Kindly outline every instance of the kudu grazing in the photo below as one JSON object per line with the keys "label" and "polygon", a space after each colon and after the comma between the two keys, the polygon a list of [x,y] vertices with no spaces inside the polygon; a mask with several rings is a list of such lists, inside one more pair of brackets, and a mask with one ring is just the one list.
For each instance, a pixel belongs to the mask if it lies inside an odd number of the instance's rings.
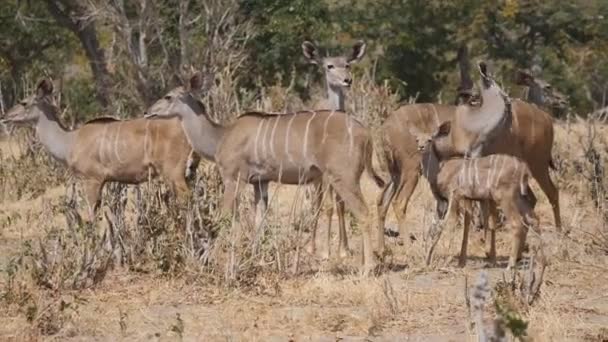
{"label": "kudu grazing", "polygon": [[[453,120],[458,107],[453,105],[428,104],[412,104],[402,106],[392,113],[383,124],[382,129],[384,144],[382,151],[391,177],[377,200],[379,235],[383,234],[388,207],[392,202],[402,240],[407,237],[407,228],[405,224],[406,213],[409,201],[419,179],[422,158],[418,152],[415,137],[409,132],[412,127],[421,132],[433,133],[442,122]],[[512,121],[509,128],[494,133],[493,142],[483,148],[486,155],[500,153],[521,158],[528,166],[533,177],[548,198],[552,207],[556,228],[561,232],[561,225],[558,190],[550,178],[549,168],[553,166],[551,153],[554,139],[553,120],[550,115],[534,105],[514,98],[511,102]]]}
{"label": "kudu grazing", "polygon": [[[267,209],[269,181],[297,185],[327,181],[348,208],[362,224],[363,248],[363,270],[368,273],[375,265],[371,246],[370,215],[362,194],[359,182],[364,169],[378,178],[371,166],[372,144],[368,130],[359,122],[342,111],[322,110],[283,114],[271,114],[251,112],[240,115],[233,123],[225,126],[211,121],[202,104],[197,98],[203,87],[203,77],[198,73],[190,78],[189,84],[173,89],[150,107],[146,116],[179,117],[194,149],[203,156],[217,162],[225,187],[222,206],[222,210],[226,215],[238,208],[236,201],[238,192],[246,184],[252,184],[254,189],[257,225]],[[320,186],[314,201],[314,215],[318,215],[322,197]]]}
{"label": "kudu grazing", "polygon": [[[324,109],[345,112],[346,91],[352,84],[351,65],[361,60],[365,54],[366,48],[365,42],[359,41],[354,44],[350,55],[321,57],[318,48],[311,41],[304,41],[302,45],[303,54],[311,64],[319,66],[324,74],[327,97],[321,103],[317,105],[318,109]],[[330,245],[333,210],[335,205],[338,218],[339,229],[338,240],[338,255],[345,256],[349,253],[348,241],[346,232],[344,203],[336,194],[335,198],[332,187],[328,187],[324,196],[328,194],[333,203],[325,208],[327,219],[327,233],[325,241],[326,248],[324,258],[329,258],[330,254]],[[312,228],[311,241],[308,250],[313,256],[316,252],[316,230],[318,225],[315,223]]]}
{"label": "kudu grazing", "polygon": [[68,167],[82,182],[88,207],[89,220],[93,221],[100,202],[101,190],[106,182],[118,182],[132,184],[137,184],[147,180],[150,175],[160,175],[169,182],[173,190],[182,198],[187,197],[190,191],[186,182],[188,167],[197,165],[199,157],[193,151],[186,138],[179,120],[173,119],[150,121],[143,118],[123,121],[106,117],[92,120],[71,131],[65,128],[59,120],[57,107],[53,94],[53,83],[45,78],[39,82],[35,93],[23,99],[7,112],[2,122],[17,124],[33,124],[38,138],[53,157]]}
{"label": "kudu grazing", "polygon": [[[529,191],[528,180],[531,174],[525,162],[516,157],[503,154],[496,154],[477,158],[467,159],[460,158],[446,159],[444,157],[454,155],[454,146],[450,138],[450,130],[454,128],[449,120],[441,125],[436,133],[432,136],[412,128],[410,133],[416,137],[418,149],[423,153],[423,170],[428,180],[433,194],[438,202],[437,211],[439,218],[443,219],[453,203],[466,202],[473,200],[482,201],[490,200],[501,209],[507,218],[507,225],[511,227],[513,234],[512,246],[508,264],[508,268],[514,267],[522,254],[528,227],[537,228],[538,221],[534,212],[534,195]],[[463,228],[463,237],[459,262],[459,266],[465,266],[466,260],[469,227],[465,224]],[[495,249],[495,231],[492,230],[490,257],[490,262],[495,263],[496,254]]]}

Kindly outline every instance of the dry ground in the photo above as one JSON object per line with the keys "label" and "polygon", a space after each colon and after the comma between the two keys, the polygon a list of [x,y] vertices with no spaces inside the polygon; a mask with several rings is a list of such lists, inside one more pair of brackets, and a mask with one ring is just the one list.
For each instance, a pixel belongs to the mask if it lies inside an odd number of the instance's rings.
{"label": "dry ground", "polygon": [[[392,238],[387,241],[393,252],[390,269],[375,277],[362,277],[342,265],[356,265],[359,254],[359,233],[348,230],[354,256],[341,262],[335,260],[323,261],[306,254],[302,256],[311,266],[296,276],[268,272],[259,276],[248,286],[217,286],[192,277],[171,277],[130,271],[125,268],[116,267],[99,286],[86,290],[62,292],[56,300],[63,300],[70,309],[69,318],[58,332],[51,336],[40,336],[23,313],[14,309],[0,311],[0,340],[147,340],[230,341],[425,341],[463,341],[476,339],[470,326],[465,301],[465,278],[471,285],[484,267],[483,248],[477,232],[472,233],[468,265],[463,269],[457,268],[454,259],[459,250],[461,230],[449,227],[443,236],[429,268],[423,262],[427,243],[423,237],[431,217],[432,199],[425,182],[421,182],[411,203],[407,221],[417,240],[405,246],[398,246]],[[529,326],[528,332],[536,341],[608,341],[608,255],[592,244],[592,238],[602,226],[601,215],[594,209],[584,184],[573,184],[565,174],[560,178],[562,214],[565,225],[573,230],[568,238],[555,232],[547,199],[540,194],[537,210],[541,219],[544,249],[549,262],[539,300],[522,313]],[[42,235],[37,223],[48,218],[41,214],[44,208],[65,192],[64,186],[50,188],[41,196],[10,203],[0,203],[0,266],[4,271],[10,257],[16,255],[27,240],[35,240]],[[274,187],[271,192],[273,216],[279,222],[290,215],[291,205],[298,191],[292,187]],[[578,151],[571,134],[559,127],[557,153],[567,150],[570,158],[575,159]],[[365,174],[363,180],[364,195],[372,209],[378,191]],[[499,256],[505,257],[510,241],[508,232],[502,230],[499,234]],[[502,268],[489,268],[492,285],[502,278]],[[0,295],[7,284],[7,277],[5,271],[0,278]],[[7,143],[2,142],[2,152],[6,155]],[[391,212],[389,226],[396,222]],[[59,225],[63,218],[55,217]]]}

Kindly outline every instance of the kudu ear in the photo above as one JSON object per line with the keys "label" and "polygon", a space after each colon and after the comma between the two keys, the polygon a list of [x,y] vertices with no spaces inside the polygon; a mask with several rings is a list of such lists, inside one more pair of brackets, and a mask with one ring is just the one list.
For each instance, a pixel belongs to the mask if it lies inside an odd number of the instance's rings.
{"label": "kudu ear", "polygon": [[42,97],[53,94],[53,82],[48,79],[43,79],[41,80],[40,80],[37,86],[37,95],[38,97]]}
{"label": "kudu ear", "polygon": [[348,63],[354,63],[358,62],[362,59],[365,54],[366,50],[366,44],[364,41],[360,40],[359,41],[355,43],[352,49],[352,54],[348,60]]}
{"label": "kudu ear", "polygon": [[435,137],[445,136],[449,134],[451,130],[451,120],[447,120],[449,121],[444,121],[444,122],[440,124],[435,133],[434,136]]}
{"label": "kudu ear", "polygon": [[481,75],[483,77],[487,78],[488,76],[487,64],[483,61],[479,61],[478,64],[478,68]]}
{"label": "kudu ear", "polygon": [[318,50],[314,44],[312,42],[308,41],[304,41],[302,44],[303,55],[308,59],[311,64],[320,64],[320,59],[319,57]]}
{"label": "kudu ear", "polygon": [[195,72],[191,77],[187,85],[188,90],[194,92],[196,92],[202,90],[203,84],[203,75],[199,72]]}

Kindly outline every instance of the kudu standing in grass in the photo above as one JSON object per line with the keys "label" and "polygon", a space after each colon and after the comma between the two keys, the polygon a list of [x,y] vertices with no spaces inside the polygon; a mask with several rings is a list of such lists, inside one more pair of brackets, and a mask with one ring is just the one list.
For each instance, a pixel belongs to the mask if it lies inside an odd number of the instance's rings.
{"label": "kudu standing in grass", "polygon": [[[512,247],[509,259],[508,269],[514,267],[522,254],[528,227],[537,228],[538,221],[534,212],[535,199],[529,188],[528,183],[530,172],[526,164],[519,158],[503,154],[497,154],[473,159],[449,158],[455,154],[454,147],[450,134],[451,129],[450,120],[441,125],[435,135],[419,132],[413,127],[410,133],[416,137],[418,148],[423,156],[423,170],[428,180],[433,194],[437,201],[437,213],[440,219],[444,218],[450,207],[454,203],[475,201],[490,201],[501,209],[507,218],[507,223],[513,231]],[[465,224],[463,228],[463,237],[459,262],[459,266],[464,266],[466,262],[469,226]],[[496,262],[495,231],[492,231],[489,259],[492,264]]]}
{"label": "kudu standing in grass", "polygon": [[[422,156],[418,153],[414,136],[410,133],[409,128],[414,127],[420,132],[433,133],[442,122],[453,120],[457,107],[453,105],[427,104],[411,104],[402,106],[392,113],[384,123],[381,130],[384,141],[384,158],[389,168],[391,178],[377,200],[379,235],[383,235],[387,210],[392,201],[401,237],[406,240],[408,231],[405,223],[406,213],[409,201],[419,179]],[[534,105],[516,99],[511,101],[512,121],[509,129],[497,133],[492,144],[485,147],[485,154],[503,153],[521,158],[526,162],[533,176],[552,205],[556,228],[561,232],[561,225],[558,190],[550,178],[549,168],[553,167],[551,153],[554,137],[552,117]]]}
{"label": "kudu standing in grass", "polygon": [[192,154],[192,148],[188,142],[178,119],[151,121],[141,118],[123,121],[111,118],[100,118],[92,120],[71,131],[62,125],[58,117],[58,108],[54,99],[52,81],[44,79],[40,81],[34,94],[22,100],[7,112],[2,122],[18,124],[33,124],[39,139],[53,157],[64,164],[82,180],[90,221],[94,220],[96,211],[100,203],[101,190],[106,182],[117,182],[131,184],[137,184],[148,180],[150,175],[160,174],[171,186],[173,190],[182,200],[188,196],[190,191],[186,182],[186,176],[190,166],[197,166],[199,158],[196,154]]}
{"label": "kudu standing in grass", "polygon": [[[370,214],[360,189],[360,178],[364,169],[379,180],[371,166],[372,144],[368,130],[359,122],[343,112],[326,110],[281,114],[272,114],[253,112],[242,114],[231,124],[224,126],[210,120],[201,102],[197,99],[203,87],[202,76],[197,72],[186,85],[172,90],[150,107],[146,116],[179,117],[194,149],[203,156],[217,163],[225,186],[222,209],[225,215],[238,209],[237,197],[239,189],[248,184],[252,184],[254,189],[256,212],[256,226],[267,208],[269,181],[298,185],[326,181],[344,202],[346,206],[362,224],[363,256],[363,268],[366,273],[374,268],[375,264],[371,245]],[[314,215],[318,215],[322,197],[322,188],[318,189],[314,203]]]}
{"label": "kudu standing in grass", "polygon": [[[353,45],[351,56],[324,57],[320,57],[318,50],[314,44],[309,41],[305,41],[302,45],[303,54],[311,63],[319,66],[324,73],[326,84],[327,97],[319,109],[325,109],[335,111],[346,112],[345,105],[346,96],[345,92],[352,84],[351,65],[361,60],[365,53],[366,49],[366,45],[363,41],[359,41]],[[337,194],[334,198],[334,192],[332,188],[328,186],[326,195],[328,195],[333,202],[327,207],[326,212],[327,217],[326,254],[323,258],[329,258],[330,254],[330,247],[331,231],[334,203],[335,205],[338,218],[339,228],[338,241],[339,239],[338,255],[343,257],[349,254],[349,248],[345,225],[345,216],[344,203]],[[315,222],[312,227],[311,242],[308,249],[313,256],[316,252],[316,232],[318,224]],[[314,186],[317,188],[323,185],[319,184]]]}

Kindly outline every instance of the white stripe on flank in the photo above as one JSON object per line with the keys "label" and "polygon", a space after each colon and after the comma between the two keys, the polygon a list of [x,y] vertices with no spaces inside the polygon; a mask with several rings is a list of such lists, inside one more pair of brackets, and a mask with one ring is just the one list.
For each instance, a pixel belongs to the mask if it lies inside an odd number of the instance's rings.
{"label": "white stripe on flank", "polygon": [[305,158],[307,157],[307,153],[308,137],[309,127],[311,122],[315,117],[317,113],[313,111],[311,117],[307,122],[305,131],[303,149],[303,158]]}
{"label": "white stripe on flank", "polygon": [[328,135],[327,133],[327,129],[329,121],[334,114],[335,112],[335,110],[332,110],[330,114],[328,116],[324,124],[324,130],[322,142],[321,144],[324,145],[326,141]]}
{"label": "white stripe on flank", "polygon": [[494,185],[495,187],[498,186],[499,181],[503,172],[505,165],[506,158],[503,157],[505,156],[501,156],[500,160],[502,160],[501,167],[500,167],[498,175],[497,174],[496,179]]}
{"label": "white stripe on flank", "polygon": [[271,154],[272,158],[276,159],[275,149],[275,145],[274,141],[275,137],[275,133],[280,117],[281,116],[276,116],[275,124],[274,125],[272,130],[270,139],[269,143],[270,143]]}
{"label": "white stripe on flank", "polygon": [[104,165],[104,158],[105,153],[104,153],[106,137],[108,125],[104,125],[104,129],[103,129],[101,138],[99,142],[98,155],[101,164]]}
{"label": "white stripe on flank", "polygon": [[488,174],[487,173],[486,187],[489,189],[492,183],[491,182],[492,177],[495,166],[494,164],[495,162],[495,155],[491,155],[490,158],[490,168]]}
{"label": "white stripe on flank", "polygon": [[475,171],[473,165],[475,163],[475,159],[469,159],[467,162],[467,163],[469,170],[468,175],[469,175],[468,179],[469,181],[469,185],[473,185],[475,175],[473,174]]}
{"label": "white stripe on flank", "polygon": [[288,123],[285,136],[285,152],[288,158],[289,162],[293,164],[293,160],[289,150],[289,144],[290,130],[292,123],[296,116],[296,114],[291,114],[291,117]]}
{"label": "white stripe on flank", "polygon": [[466,177],[466,160],[463,160],[463,162],[461,165],[461,166],[458,178],[459,182],[458,182],[460,186],[464,186],[465,181]]}
{"label": "white stripe on flank", "polygon": [[268,158],[267,147],[267,134],[270,127],[270,119],[262,119],[264,122],[264,127],[262,135],[262,148],[263,154],[262,158],[266,159]]}
{"label": "white stripe on flank", "polygon": [[478,166],[479,158],[475,158],[474,160],[474,164],[475,180],[475,186],[480,185],[479,174],[479,170]]}
{"label": "white stripe on flank", "polygon": [[261,120],[258,125],[254,142],[254,158],[256,162],[259,162],[260,161],[259,156],[258,145],[259,136],[261,131],[261,127],[262,127],[264,121],[262,120]]}
{"label": "white stripe on flank", "polygon": [[122,126],[124,122],[119,122],[118,125],[114,142],[114,150],[116,158],[118,161],[118,162],[122,164],[123,162],[122,157],[121,159],[119,150],[118,146],[118,143],[120,139],[120,134],[121,126]]}

